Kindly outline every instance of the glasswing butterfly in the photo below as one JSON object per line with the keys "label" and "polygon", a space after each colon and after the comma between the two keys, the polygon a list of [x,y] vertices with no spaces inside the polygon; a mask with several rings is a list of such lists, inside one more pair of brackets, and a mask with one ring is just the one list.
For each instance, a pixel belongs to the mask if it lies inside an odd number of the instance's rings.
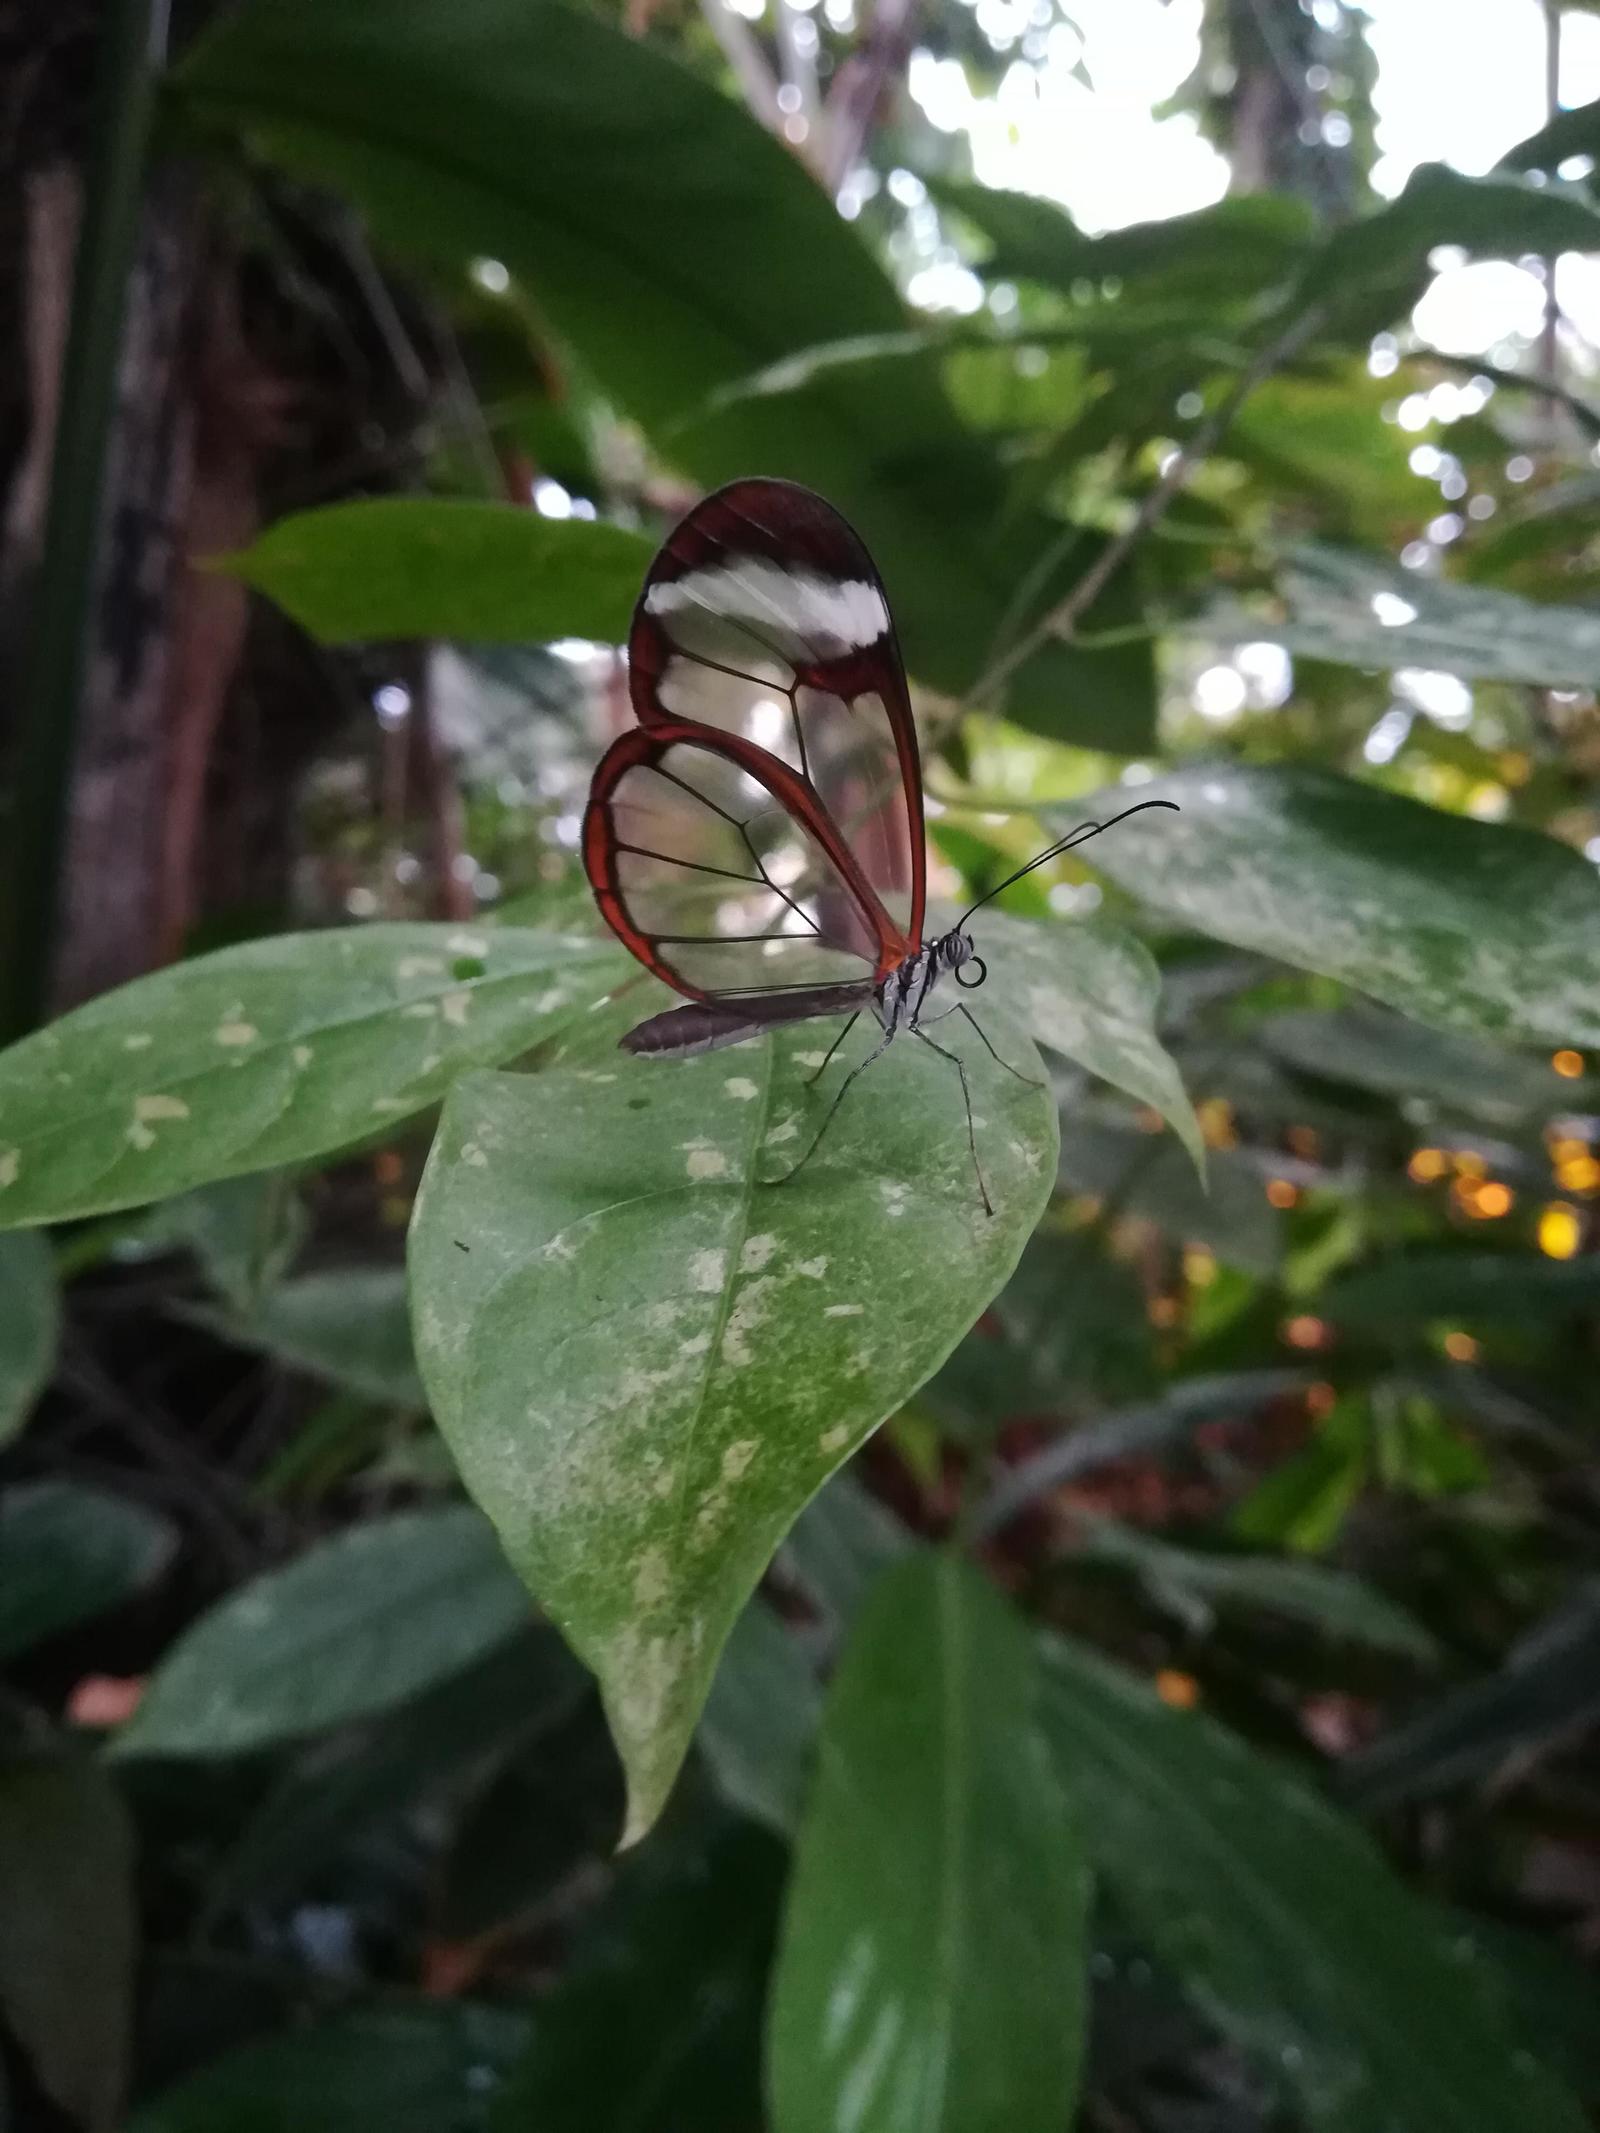
{"label": "glasswing butterfly", "polygon": [[[863,542],[832,506],[801,486],[765,478],[739,480],[706,497],[671,531],[647,572],[628,638],[630,692],[639,725],[612,743],[595,772],[581,839],[585,867],[602,915],[634,957],[691,1003],[653,1015],[621,1040],[626,1051],[659,1056],[705,1052],[805,1018],[848,1016],[815,1075],[818,1079],[864,1010],[877,1018],[879,1041],[846,1075],[792,1178],[815,1150],[853,1081],[903,1033],[928,1045],[959,1074],[974,1165],[985,1210],[993,1213],[978,1158],[965,1063],[928,1034],[927,1024],[959,1012],[998,1063],[1012,1074],[961,1000],[927,1013],[942,979],[971,990],[988,974],[966,927],[973,912],[1019,878],[1111,824],[1086,822],[985,893],[946,933],[924,940],[926,861],[920,757],[905,675],[885,591]],[[1111,821],[1171,802],[1147,801]]]}

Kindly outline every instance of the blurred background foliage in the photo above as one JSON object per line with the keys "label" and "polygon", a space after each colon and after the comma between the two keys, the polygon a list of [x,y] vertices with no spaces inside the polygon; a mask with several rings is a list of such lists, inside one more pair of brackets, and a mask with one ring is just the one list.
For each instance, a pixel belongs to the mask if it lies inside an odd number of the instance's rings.
{"label": "blurred background foliage", "polygon": [[[1205,1187],[1157,1115],[1060,1062],[1060,1187],[1013,1280],[945,1365],[806,1513],[730,1644],[691,1766],[659,1835],[618,1860],[619,1782],[595,1696],[457,1493],[413,1358],[399,1253],[428,1136],[410,1125],[324,1163],[214,1184],[137,1212],[0,1237],[0,2122],[236,2129],[1091,2127],[1098,2133],[1347,2133],[1579,2125],[1600,2094],[1592,1967],[1600,1942],[1600,1082],[1600,557],[1599,26],[1587,8],[1330,0],[626,0],[259,0],[183,7],[152,67],[149,6],[100,8],[5,10],[0,612],[9,1033],[183,954],[293,929],[381,918],[591,925],[575,842],[594,757],[631,716],[616,644],[655,538],[704,486],[749,471],[808,481],[860,526],[893,596],[922,717],[941,889],[978,894],[1111,784],[1184,801],[1173,830],[1029,881],[1012,908],[1065,928],[1099,914],[1140,931],[1162,966],[1161,1025],[1210,1149]],[[1093,1879],[971,1891],[981,1938],[931,2009],[918,1893],[857,1815],[852,1769],[893,1767],[908,1829],[938,1817],[937,1787],[892,1732],[945,1661],[930,1624],[966,1621],[992,1703],[958,1712],[986,1769],[970,1845],[1038,1857],[1058,1796],[1003,1736],[1016,1630],[925,1545],[957,1533],[1047,1640],[1045,1720]],[[906,1914],[887,2001],[958,2037],[945,2098],[821,2074],[843,1888]],[[811,1778],[822,1686],[859,1614],[827,1711],[822,1778]],[[88,344],[65,343],[76,228]],[[144,1754],[94,1752],[143,1701]],[[1074,1914],[1091,1952],[1075,1974],[1049,1940]]]}

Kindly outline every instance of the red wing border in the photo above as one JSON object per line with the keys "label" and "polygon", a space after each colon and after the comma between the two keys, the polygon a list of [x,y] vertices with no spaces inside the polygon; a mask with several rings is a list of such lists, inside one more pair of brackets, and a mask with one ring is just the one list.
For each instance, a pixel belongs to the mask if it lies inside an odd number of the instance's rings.
{"label": "red wing border", "polygon": [[[583,861],[602,916],[638,961],[685,997],[701,1001],[795,991],[854,990],[885,975],[911,952],[911,944],[891,918],[835,824],[805,781],[752,742],[689,722],[660,720],[624,734],[610,747],[595,773],[582,833]],[[847,905],[851,920],[848,934],[830,933],[823,911]],[[783,844],[762,853],[761,834],[775,831]],[[698,896],[701,909],[679,916],[681,900]]]}

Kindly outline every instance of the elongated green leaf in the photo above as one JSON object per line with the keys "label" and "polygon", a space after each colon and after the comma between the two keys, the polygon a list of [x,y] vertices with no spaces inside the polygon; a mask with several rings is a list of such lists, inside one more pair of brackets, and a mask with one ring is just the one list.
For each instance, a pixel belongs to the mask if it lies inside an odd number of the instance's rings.
{"label": "elongated green leaf", "polygon": [[1269,638],[1307,657],[1365,670],[1419,669],[1452,673],[1465,679],[1500,680],[1554,687],[1591,687],[1600,682],[1600,613],[1590,609],[1529,600],[1514,592],[1421,577],[1380,556],[1329,547],[1298,548],[1275,582],[1283,606],[1274,614],[1232,603],[1207,611],[1200,625],[1206,637],[1229,643]]}
{"label": "elongated green leaf", "polygon": [[[800,1086],[828,1039],[787,1032],[780,1040],[688,1062],[619,1061],[615,1070],[463,1078],[451,1093],[419,1195],[410,1241],[413,1312],[424,1382],[464,1477],[535,1594],[598,1675],[630,1782],[629,1837],[650,1827],[688,1745],[725,1637],[782,1535],[814,1490],[939,1363],[1008,1275],[1047,1198],[1056,1143],[1053,1105],[964,1037],[979,1153],[997,1214],[982,1212],[955,1074],[925,1046],[900,1044],[852,1089],[816,1156],[793,1182],[775,1187],[821,1122],[826,1098]],[[1025,1074],[1039,1071],[1021,1032],[996,1019],[994,1042]]]}
{"label": "elongated green leaf", "polygon": [[1501,160],[1500,168],[1512,170],[1540,169],[1552,171],[1572,156],[1600,154],[1600,99],[1561,112],[1545,126],[1508,150]]}
{"label": "elongated green leaf", "polygon": [[272,598],[323,643],[424,636],[521,645],[572,637],[623,643],[653,544],[623,527],[575,519],[551,520],[529,509],[460,500],[382,498],[332,505],[279,520],[248,549],[223,559],[229,571]]}
{"label": "elongated green leaf", "polygon": [[[708,484],[759,470],[812,483],[857,522],[889,584],[914,672],[952,693],[969,685],[990,656],[1017,589],[1058,529],[1049,521],[1008,529],[1003,469],[961,424],[935,373],[825,380],[802,401],[760,397],[690,420],[717,392],[818,344],[901,332],[907,315],[888,277],[807,172],[737,104],[668,59],[659,47],[561,0],[456,0],[447,14],[404,0],[367,0],[358,8],[329,8],[317,0],[256,0],[223,16],[181,67],[175,91],[199,125],[239,132],[275,160],[358,203],[390,243],[461,267],[487,253],[525,279],[543,315],[606,393],[668,448],[672,461]],[[1099,653],[1050,644],[1015,677],[1016,708],[1057,730],[1132,749],[1149,743],[1156,704],[1147,645]],[[1087,619],[1100,629],[1114,620],[1114,595]]]}
{"label": "elongated green leaf", "polygon": [[1186,1549],[1103,1518],[1089,1524],[1081,1552],[1090,1560],[1115,1564],[1132,1572],[1155,1600],[1198,1629],[1208,1628],[1215,1610],[1232,1606],[1259,1609],[1305,1625],[1324,1634],[1426,1662],[1438,1657],[1435,1641],[1410,1613],[1358,1578],[1323,1566],[1259,1555],[1235,1555]]}
{"label": "elongated green leaf", "polygon": [[510,929],[398,923],[265,939],[166,969],[95,1000],[0,1054],[0,1227],[39,1223],[134,1205],[218,1179],[316,1157],[376,1133],[434,1102],[463,1066],[501,1061],[561,1031],[626,974],[622,952],[591,940]]}
{"label": "elongated green leaf", "polygon": [[42,1238],[0,1235],[0,1444],[20,1430],[54,1369],[60,1326],[60,1298],[52,1255]]}
{"label": "elongated green leaf", "polygon": [[322,1543],[283,1570],[269,1572],[221,1602],[183,1634],[153,1675],[140,1708],[113,1744],[117,1754],[151,1756],[218,1756],[300,1737],[391,1709],[479,1659],[527,1623],[527,1601],[484,1520],[466,1506],[402,1514],[350,1530]]}
{"label": "elongated green leaf", "polygon": [[227,1179],[177,1196],[154,1206],[137,1229],[136,1242],[140,1251],[179,1248],[191,1250],[209,1287],[237,1312],[250,1312],[282,1276],[304,1240],[308,1220],[290,1178],[276,1171]]}
{"label": "elongated green leaf", "polygon": [[1282,1220],[1265,1197],[1265,1177],[1242,1156],[1231,1151],[1210,1151],[1203,1183],[1173,1143],[1126,1127],[1077,1116],[1064,1123],[1061,1170],[1062,1182],[1078,1191],[1106,1198],[1149,1220],[1175,1240],[1207,1245],[1222,1261],[1265,1275],[1275,1271],[1282,1257]]}
{"label": "elongated green leaf", "polygon": [[1354,1325],[1395,1325],[1438,1319],[1497,1322],[1571,1318],[1592,1311],[1600,1292],[1600,1261],[1588,1256],[1559,1263],[1534,1254],[1423,1250],[1392,1254],[1335,1280],[1323,1293],[1319,1307],[1337,1321]]}
{"label": "elongated green leaf", "polygon": [[1070,1058],[1167,1118],[1203,1176],[1206,1151],[1177,1067],[1155,1033],[1161,981],[1154,959],[1135,936],[1105,920],[1038,924],[987,911],[975,922],[977,940],[993,979],[996,997],[1027,1026],[1037,1042]]}
{"label": "elongated green leaf", "polygon": [[366,2133],[379,2124],[389,2133],[483,2133],[511,2066],[526,2047],[532,2026],[527,2013],[514,2009],[437,2000],[357,2011],[248,2046],[216,2061],[142,2107],[129,2122],[128,2133],[282,2133]]}
{"label": "elongated green leaf", "polygon": [[1517,2047],[1492,1981],[1393,1876],[1366,1836],[1301,1785],[1205,1718],[1168,1709],[1141,1686],[1075,1644],[1046,1639],[1045,1721],[1098,1872],[1136,1933],[1180,1976],[1222,2031],[1255,2057],[1318,2133],[1496,2133],[1536,2125],[1542,2133],[1580,2133],[1584,2114],[1560,2083]]}
{"label": "elongated green leaf", "polygon": [[1151,904],[1205,933],[1348,982],[1426,1023],[1530,1043],[1600,1043],[1600,877],[1574,850],[1529,831],[1468,821],[1313,768],[1215,765],[1182,770],[1140,788],[1140,795],[1176,800],[1181,814],[1138,817],[1096,844],[1097,867]]}
{"label": "elongated green leaf", "polygon": [[41,2089],[86,2133],[109,2133],[120,2121],[132,2022],[135,1937],[132,1834],[120,1800],[101,1769],[82,1759],[40,1754],[0,1763],[0,2016],[28,2058]]}
{"label": "elongated green leaf", "polygon": [[988,2125],[1015,2133],[1056,2133],[1072,2120],[1082,2052],[1089,1884],[1080,1846],[1037,1724],[1034,1654],[1022,1625],[976,1574],[953,1557],[924,1555],[886,1574],[859,1616],[825,1704],[816,1780],[798,1843],[770,2014],[770,2075],[775,2133],[828,2133],[867,2125],[884,2133],[959,2133]]}
{"label": "elongated green leaf", "polygon": [[1355,1756],[1340,1771],[1349,1796],[1368,1809],[1431,1795],[1455,1785],[1485,1778],[1515,1759],[1525,1758],[1559,1740],[1576,1738],[1600,1716],[1600,1581],[1590,1580],[1514,1647],[1499,1670],[1437,1698]]}
{"label": "elongated green leaf", "polygon": [[326,1270],[280,1283],[248,1314],[210,1320],[223,1335],[324,1379],[358,1397],[412,1409],[423,1409],[427,1402],[413,1358],[403,1268],[369,1267]]}
{"label": "elongated green leaf", "polygon": [[0,1662],[80,1621],[113,1608],[161,1574],[176,1545],[176,1534],[166,1520],[141,1506],[66,1482],[46,1481],[8,1490],[0,1499]]}

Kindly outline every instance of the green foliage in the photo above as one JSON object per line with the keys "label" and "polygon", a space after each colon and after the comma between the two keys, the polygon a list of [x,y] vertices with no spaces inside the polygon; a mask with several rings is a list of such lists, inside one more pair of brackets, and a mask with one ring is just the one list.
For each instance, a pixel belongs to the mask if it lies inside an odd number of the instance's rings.
{"label": "green foliage", "polygon": [[[1092,235],[1050,202],[973,185],[904,98],[859,150],[880,184],[851,227],[816,180],[871,44],[802,9],[825,94],[756,118],[727,90],[800,47],[745,15],[593,10],[553,0],[253,0],[219,13],[167,81],[167,120],[211,175],[255,333],[313,348],[318,387],[393,370],[406,403],[261,485],[302,503],[217,567],[313,636],[329,703],[407,675],[410,725],[365,726],[284,839],[327,877],[280,919],[223,912],[210,947],[64,1015],[0,1055],[0,2055],[19,2098],[95,2128],[135,2129],[873,2133],[1139,2125],[1142,2133],[1574,2133],[1600,2085],[1561,1931],[1595,1833],[1594,1328],[1600,951],[1594,416],[1586,376],[1432,354],[1407,323],[1441,245],[1489,259],[1600,249],[1597,191],[1564,160],[1596,149],[1597,106],[1563,114],[1483,178],[1428,166],[1376,211],[1325,227],[1304,198],[1243,190],[1172,220]],[[949,1064],[901,1044],[856,1087],[792,1182],[865,1031],[810,1089],[836,1024],[670,1064],[615,1049],[665,995],[599,927],[572,853],[590,762],[626,712],[619,668],[547,651],[622,641],[647,557],[685,494],[751,471],[810,481],[859,524],[890,590],[922,726],[944,923],[1052,838],[1144,799],[1169,799],[976,912],[985,1032],[944,1025],[972,1083],[975,1152]],[[896,284],[963,257],[988,301],[960,320],[920,313]],[[930,49],[994,61],[982,22],[945,6],[918,18]],[[440,923],[480,855],[481,923]],[[1185,440],[1198,461],[1176,499],[1151,489]],[[1426,1863],[1390,1810],[1427,1802]],[[134,1918],[151,1935],[133,2028]],[[330,816],[371,779],[370,820]]]}

